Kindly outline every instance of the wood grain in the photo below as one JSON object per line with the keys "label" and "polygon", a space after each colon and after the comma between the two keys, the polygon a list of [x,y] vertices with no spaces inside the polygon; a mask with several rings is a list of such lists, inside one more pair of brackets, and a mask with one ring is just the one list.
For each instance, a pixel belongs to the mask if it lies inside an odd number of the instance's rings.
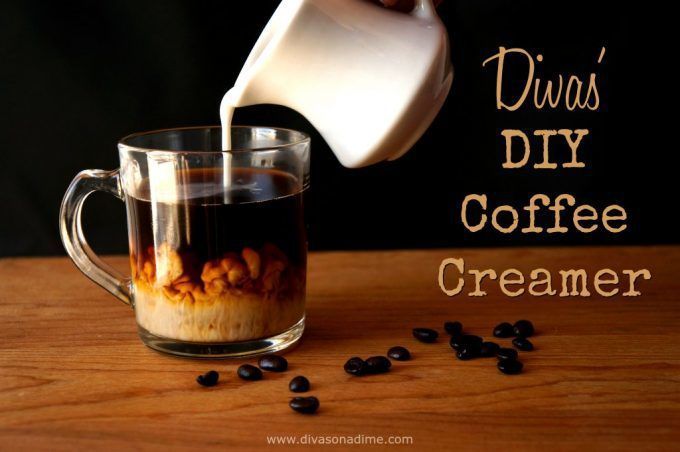
{"label": "wood grain", "polygon": [[[310,256],[308,327],[302,344],[287,354],[291,368],[286,374],[267,374],[262,382],[244,383],[234,373],[241,361],[202,361],[171,358],[146,349],[137,338],[132,311],[86,279],[65,258],[0,259],[0,450],[165,449],[264,449],[269,435],[319,435],[412,436],[412,450],[676,450],[680,441],[680,247],[606,248],[534,248],[334,253],[317,253]],[[514,266],[524,271],[544,266],[550,269],[581,267],[593,272],[601,268],[648,268],[654,277],[640,285],[643,295],[637,298],[507,298],[491,285],[487,298],[445,297],[437,286],[437,268],[444,257],[464,257],[468,265],[499,270]],[[445,320],[461,320],[470,333],[488,336],[499,321],[531,318],[537,327],[536,352],[522,354],[526,372],[517,376],[502,376],[488,358],[463,363],[455,359],[445,339],[431,345],[416,342],[409,333],[414,326],[440,327]],[[395,363],[389,374],[360,378],[350,377],[341,368],[348,356],[384,354],[390,345],[408,346],[414,357],[411,362]],[[288,409],[288,380],[301,373],[309,378],[322,406],[317,416],[301,416]],[[212,368],[221,372],[221,384],[209,389],[196,386],[195,376]],[[115,258],[113,262],[123,267],[127,259]]]}

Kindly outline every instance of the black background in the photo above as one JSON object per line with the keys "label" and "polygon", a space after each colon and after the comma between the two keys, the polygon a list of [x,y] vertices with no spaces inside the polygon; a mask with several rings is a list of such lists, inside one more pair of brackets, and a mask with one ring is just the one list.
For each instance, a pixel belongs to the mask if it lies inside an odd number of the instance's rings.
{"label": "black background", "polygon": [[[440,115],[414,149],[400,160],[357,170],[344,169],[303,117],[282,107],[260,106],[237,110],[234,123],[293,127],[313,134],[312,189],[309,194],[310,245],[314,249],[334,249],[512,245],[657,243],[676,242],[673,223],[677,190],[677,87],[672,15],[662,3],[549,2],[484,0],[446,1],[438,9],[449,30],[456,73],[452,91]],[[219,104],[278,1],[178,1],[151,2],[126,0],[113,2],[12,2],[4,6],[0,22],[0,99],[3,111],[0,126],[0,193],[4,215],[0,222],[0,255],[63,254],[57,227],[58,205],[69,182],[80,169],[117,167],[116,139],[133,132],[177,126],[217,124]],[[605,232],[549,235],[501,234],[489,228],[477,234],[464,230],[459,218],[461,201],[467,193],[487,193],[491,206],[510,203],[519,211],[533,193],[569,193],[601,209],[612,203],[622,204],[628,212],[628,229],[619,235]],[[514,113],[495,110],[495,67],[482,69],[481,62],[502,47],[521,47],[546,59],[537,66],[537,76],[545,80],[575,74],[585,79],[596,70],[602,103],[598,112],[537,111],[529,105]],[[547,171],[501,169],[505,146],[499,132],[506,128],[534,129],[589,128],[580,150],[587,168]],[[86,206],[86,232],[97,252],[126,252],[124,205],[106,194],[95,194]],[[608,48],[602,65],[595,64],[602,45]],[[568,156],[567,147],[555,145],[555,156]],[[523,70],[519,67],[512,72],[520,83]]]}

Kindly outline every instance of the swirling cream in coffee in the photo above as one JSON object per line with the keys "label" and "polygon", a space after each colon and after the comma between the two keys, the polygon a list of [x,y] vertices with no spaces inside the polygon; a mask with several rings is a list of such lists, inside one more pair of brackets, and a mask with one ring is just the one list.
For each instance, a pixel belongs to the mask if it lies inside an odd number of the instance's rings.
{"label": "swirling cream in coffee", "polygon": [[268,337],[285,331],[302,319],[304,312],[306,265],[306,241],[302,205],[302,182],[281,171],[232,168],[228,190],[216,192],[205,191],[221,185],[214,182],[223,175],[220,170],[175,171],[173,185],[180,188],[171,196],[161,191],[157,194],[149,190],[149,180],[141,181],[127,200],[130,214],[131,264],[135,295],[135,309],[139,325],[158,336],[186,341],[209,342],[232,342]]}

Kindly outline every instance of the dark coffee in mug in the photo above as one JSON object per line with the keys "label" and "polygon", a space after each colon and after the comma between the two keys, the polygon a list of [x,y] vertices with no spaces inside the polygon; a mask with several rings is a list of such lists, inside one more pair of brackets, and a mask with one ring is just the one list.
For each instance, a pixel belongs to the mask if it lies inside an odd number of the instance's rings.
{"label": "dark coffee in mug", "polygon": [[[221,127],[196,127],[162,130],[129,135],[118,143],[120,170],[84,170],[76,176],[65,194],[60,213],[60,231],[66,251],[83,273],[123,302],[134,308],[140,337],[145,344],[156,350],[187,357],[240,357],[277,352],[295,344],[303,334],[305,322],[306,259],[307,249],[303,208],[303,194],[309,185],[310,141],[307,135],[292,130],[267,127],[234,126],[230,132],[233,149],[223,152]],[[124,201],[127,213],[131,276],[122,274],[102,261],[90,248],[83,232],[81,213],[85,201],[94,191],[105,191]]]}
{"label": "dark coffee in mug", "polygon": [[[188,341],[209,342],[233,342],[267,337],[283,332],[298,322],[303,317],[306,268],[306,239],[303,212],[303,193],[297,180],[285,172],[269,169],[233,168],[227,190],[216,190],[223,171],[210,168],[176,172],[173,184],[176,199],[154,199],[154,191],[149,189],[148,179],[140,182],[134,193],[125,195],[128,208],[131,264],[137,317],[140,326],[155,335]],[[165,193],[161,197],[170,198],[173,194]]]}

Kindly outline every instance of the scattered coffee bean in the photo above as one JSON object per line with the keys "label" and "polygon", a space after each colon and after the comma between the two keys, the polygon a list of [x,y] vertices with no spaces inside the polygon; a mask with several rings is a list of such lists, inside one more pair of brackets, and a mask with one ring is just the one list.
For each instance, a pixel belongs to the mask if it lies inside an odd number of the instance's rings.
{"label": "scattered coffee bean", "polygon": [[345,363],[344,367],[344,371],[352,375],[359,376],[364,375],[367,371],[367,366],[366,362],[362,359],[358,357],[352,357]]}
{"label": "scattered coffee bean", "polygon": [[530,340],[522,336],[520,336],[512,340],[513,345],[518,349],[522,351],[531,351],[535,348],[534,347]]}
{"label": "scattered coffee bean", "polygon": [[515,335],[513,325],[507,322],[504,322],[499,324],[494,328],[493,332],[493,336],[500,338],[506,338],[511,337]]}
{"label": "scattered coffee bean", "polygon": [[261,357],[258,363],[259,367],[263,370],[275,372],[282,372],[286,371],[288,367],[288,363],[286,359],[281,356],[275,355],[266,355]]}
{"label": "scattered coffee bean", "polygon": [[304,414],[312,414],[316,412],[319,407],[319,400],[315,397],[298,397],[292,398],[289,404],[292,409],[297,412]]}
{"label": "scattered coffee bean", "polygon": [[200,385],[207,387],[215,386],[218,382],[219,378],[219,372],[212,370],[197,377],[196,380]]}
{"label": "scattered coffee bean", "polygon": [[409,350],[404,347],[396,346],[389,349],[387,353],[388,357],[399,361],[405,361],[410,359],[411,357]]}
{"label": "scattered coffee bean", "polygon": [[431,343],[435,341],[438,337],[437,331],[427,328],[414,328],[412,332],[413,336],[418,340],[425,343]]}
{"label": "scattered coffee bean", "polygon": [[520,320],[515,323],[513,328],[514,330],[514,335],[518,336],[529,337],[534,334],[534,328],[532,322],[525,320]]}
{"label": "scattered coffee bean", "polygon": [[481,344],[476,342],[467,343],[462,345],[458,350],[456,355],[458,359],[463,360],[468,360],[480,357],[481,353]]}
{"label": "scattered coffee bean", "polygon": [[496,355],[500,347],[497,343],[491,342],[483,342],[481,346],[480,352],[480,356],[483,357],[496,357]]}
{"label": "scattered coffee bean", "polygon": [[310,382],[306,377],[302,376],[296,376],[290,381],[289,386],[290,391],[295,392],[307,392],[310,388]]}
{"label": "scattered coffee bean", "polygon": [[497,351],[496,355],[499,360],[516,360],[518,356],[518,354],[516,350],[509,348],[501,348]]}
{"label": "scattered coffee bean", "polygon": [[365,361],[367,373],[377,374],[386,372],[390,369],[391,365],[391,361],[387,358],[383,356],[374,356],[370,357]]}
{"label": "scattered coffee bean", "polygon": [[505,374],[511,375],[520,373],[522,371],[523,365],[521,362],[514,359],[507,359],[498,361],[497,366],[500,371]]}
{"label": "scattered coffee bean", "polygon": [[450,346],[456,350],[459,350],[464,344],[477,343],[480,347],[483,341],[481,337],[473,335],[460,335],[451,337],[450,342]]}
{"label": "scattered coffee bean", "polygon": [[452,336],[462,334],[463,327],[461,323],[462,322],[455,321],[453,322],[445,322],[444,324],[444,328],[447,333],[448,334]]}
{"label": "scattered coffee bean", "polygon": [[242,379],[252,381],[256,381],[262,379],[263,374],[261,370],[253,365],[247,364],[242,364],[237,370],[237,375]]}

